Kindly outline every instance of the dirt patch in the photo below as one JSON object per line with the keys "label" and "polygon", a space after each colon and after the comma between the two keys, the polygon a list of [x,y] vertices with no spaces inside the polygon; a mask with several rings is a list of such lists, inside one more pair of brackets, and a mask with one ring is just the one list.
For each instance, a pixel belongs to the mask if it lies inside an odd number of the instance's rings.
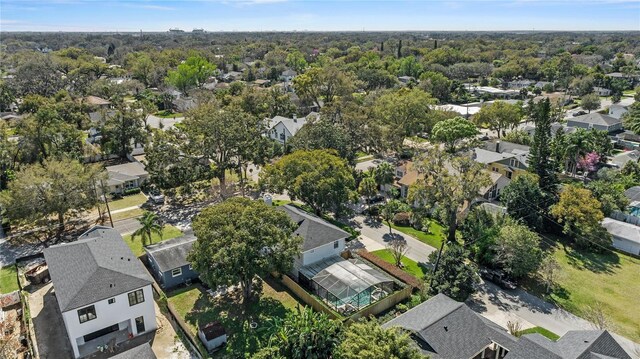
{"label": "dirt patch", "polygon": [[189,351],[177,335],[173,327],[165,315],[160,310],[157,304],[154,303],[156,312],[157,328],[153,342],[152,349],[159,359],[196,359],[197,357],[191,353]]}

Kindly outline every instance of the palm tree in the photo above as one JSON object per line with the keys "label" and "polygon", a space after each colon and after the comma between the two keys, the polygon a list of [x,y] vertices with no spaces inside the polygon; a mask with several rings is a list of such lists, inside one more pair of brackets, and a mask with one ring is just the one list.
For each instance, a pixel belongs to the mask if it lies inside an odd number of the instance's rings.
{"label": "palm tree", "polygon": [[359,185],[358,192],[362,195],[366,197],[368,206],[370,209],[371,202],[371,198],[377,194],[378,192],[377,184],[375,180],[372,176],[368,175],[363,178]]}
{"label": "palm tree", "polygon": [[135,240],[135,238],[139,236],[141,239],[143,246],[145,246],[152,243],[152,234],[155,233],[162,239],[163,229],[164,225],[160,223],[158,216],[154,212],[145,211],[141,217],[137,219],[142,226],[132,234],[131,241]]}
{"label": "palm tree", "polygon": [[380,164],[379,166],[374,169],[374,177],[378,185],[382,186],[393,183],[395,175],[395,168],[389,163],[385,161]]}

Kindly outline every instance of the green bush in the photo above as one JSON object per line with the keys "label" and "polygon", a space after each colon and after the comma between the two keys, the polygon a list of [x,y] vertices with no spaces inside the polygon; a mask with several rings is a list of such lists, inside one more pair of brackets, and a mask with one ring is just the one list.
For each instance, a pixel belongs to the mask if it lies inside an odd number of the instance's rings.
{"label": "green bush", "polygon": [[393,222],[396,226],[409,226],[410,224],[410,214],[407,212],[400,212],[394,215]]}
{"label": "green bush", "polygon": [[141,192],[141,189],[139,188],[131,188],[133,189],[128,189],[124,191],[124,194],[125,196],[137,194]]}

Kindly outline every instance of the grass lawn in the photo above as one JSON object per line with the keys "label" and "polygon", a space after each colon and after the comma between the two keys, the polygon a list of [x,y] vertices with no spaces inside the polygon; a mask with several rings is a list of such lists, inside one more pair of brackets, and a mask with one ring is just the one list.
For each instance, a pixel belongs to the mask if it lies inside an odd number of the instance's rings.
{"label": "grass lawn", "polygon": [[109,201],[109,207],[111,211],[112,211],[129,207],[138,206],[146,202],[147,198],[141,193],[139,193],[134,195],[126,196],[120,199],[112,201]]}
{"label": "grass lawn", "polygon": [[[425,269],[420,265],[416,262],[404,256],[401,261],[403,265],[403,270],[408,273],[419,279],[424,277],[425,273]],[[371,252],[373,254],[387,262],[395,265],[395,261],[391,252],[387,249],[384,249]]]}
{"label": "grass lawn", "polygon": [[369,156],[370,155],[365,152],[361,151],[357,151],[355,155],[356,155],[356,158],[365,157],[365,156]]}
{"label": "grass lawn", "polygon": [[640,260],[624,254],[613,252],[597,253],[575,250],[564,242],[560,242],[556,247],[550,249],[561,268],[557,276],[556,285],[551,294],[545,295],[541,285],[531,285],[530,290],[540,296],[549,299],[565,309],[583,317],[586,310],[595,303],[599,302],[603,311],[613,323],[612,330],[636,342],[640,341],[640,311],[632,309],[631,303],[637,303],[640,296],[640,281],[638,280],[640,271]]}
{"label": "grass lawn", "polygon": [[293,201],[287,200],[272,200],[272,205],[275,206],[282,206],[290,203]]}
{"label": "grass lawn", "polygon": [[523,330],[518,333],[520,335],[530,334],[537,333],[542,335],[553,341],[559,340],[560,336],[542,327],[533,327],[528,329]]}
{"label": "grass lawn", "polygon": [[[299,303],[278,281],[272,278],[268,278],[263,283],[263,292],[260,300],[252,303],[246,309],[241,303],[239,295],[230,294],[224,297],[219,297],[212,300],[201,285],[197,285],[175,291],[167,294],[169,303],[173,305],[179,314],[191,328],[193,334],[196,335],[198,323],[206,323],[212,321],[220,321],[227,331],[228,339],[228,345],[219,352],[220,356],[239,357],[244,357],[255,352],[271,335],[268,319],[276,317],[284,317],[286,313],[295,309]],[[250,329],[249,324],[254,320],[259,326],[255,329]]]}
{"label": "grass lawn", "polygon": [[[171,225],[166,225],[163,229],[163,233],[162,238],[155,233],[152,234],[152,243],[155,243],[174,238],[181,236],[183,233],[177,228]],[[128,244],[132,251],[137,257],[144,253],[144,251],[141,240],[138,236],[133,242],[131,239],[131,234],[123,236],[124,241]]]}
{"label": "grass lawn", "polygon": [[168,111],[164,110],[166,111],[160,111],[155,113],[154,116],[162,118],[165,118],[184,117],[184,114],[182,113],[174,113],[170,111]]}
{"label": "grass lawn", "polygon": [[132,218],[141,216],[144,212],[144,210],[137,208],[138,209],[134,209],[126,211],[113,214],[112,215],[112,220],[115,221]]}
{"label": "grass lawn", "polygon": [[0,293],[4,293],[4,294],[12,292],[19,289],[17,281],[17,275],[16,268],[14,265],[0,268]]}
{"label": "grass lawn", "polygon": [[[416,229],[410,226],[396,226],[392,221],[391,226],[392,228],[417,239],[424,243],[429,245],[435,248],[439,248],[441,244],[445,237],[444,230],[443,226],[436,222],[432,220],[430,227],[430,235],[424,232]],[[386,220],[383,224],[387,225]]]}

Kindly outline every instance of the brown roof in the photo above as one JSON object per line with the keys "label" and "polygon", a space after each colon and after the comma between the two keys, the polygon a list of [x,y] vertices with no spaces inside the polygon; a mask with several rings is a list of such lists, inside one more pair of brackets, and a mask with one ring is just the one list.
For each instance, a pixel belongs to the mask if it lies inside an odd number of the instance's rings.
{"label": "brown roof", "polygon": [[85,102],[92,105],[107,105],[111,104],[111,102],[102,98],[95,96],[88,96],[84,98],[84,102]]}
{"label": "brown roof", "polygon": [[216,321],[217,322],[211,322],[204,325],[199,325],[199,329],[204,335],[207,341],[217,338],[226,334],[225,330],[221,323]]}

